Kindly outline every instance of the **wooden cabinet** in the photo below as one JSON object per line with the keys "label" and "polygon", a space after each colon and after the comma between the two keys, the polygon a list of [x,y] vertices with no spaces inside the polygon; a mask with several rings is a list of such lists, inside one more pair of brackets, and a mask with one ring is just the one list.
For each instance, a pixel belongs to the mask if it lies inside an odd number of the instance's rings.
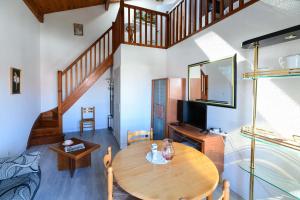
{"label": "wooden cabinet", "polygon": [[167,78],[163,79],[156,79],[152,81],[152,110],[151,125],[153,129],[154,135],[154,140],[159,140],[168,137],[167,125],[171,122],[177,121],[177,100],[181,100],[185,99],[186,80],[181,78]]}
{"label": "wooden cabinet", "polygon": [[202,132],[197,128],[190,125],[174,126],[176,125],[168,125],[169,136],[177,142],[183,142],[187,141],[194,145],[193,146],[207,156],[216,166],[219,172],[220,176],[220,178],[224,170],[224,140],[223,136],[214,134],[209,134],[206,132]]}

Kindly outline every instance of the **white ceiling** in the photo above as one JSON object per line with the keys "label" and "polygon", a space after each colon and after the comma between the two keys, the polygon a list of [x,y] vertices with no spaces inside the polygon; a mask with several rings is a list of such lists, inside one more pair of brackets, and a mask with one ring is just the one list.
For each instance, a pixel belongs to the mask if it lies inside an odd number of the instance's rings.
{"label": "white ceiling", "polygon": [[[300,15],[300,0],[261,0],[266,6],[270,6],[274,8],[277,12],[281,12],[283,14],[292,16],[295,15]],[[300,19],[299,22],[300,24]]]}
{"label": "white ceiling", "polygon": [[127,1],[126,3],[134,5],[148,8],[159,11],[164,12],[168,11],[176,4],[181,0],[165,0],[161,1],[151,0],[133,0],[131,1]]}

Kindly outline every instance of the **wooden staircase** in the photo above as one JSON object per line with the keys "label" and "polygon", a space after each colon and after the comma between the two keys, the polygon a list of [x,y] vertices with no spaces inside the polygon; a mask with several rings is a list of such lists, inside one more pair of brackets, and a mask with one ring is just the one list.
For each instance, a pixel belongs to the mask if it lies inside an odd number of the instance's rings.
{"label": "wooden staircase", "polygon": [[64,138],[62,126],[62,117],[64,113],[68,111],[84,93],[89,90],[98,79],[113,65],[112,48],[112,27],[111,27],[87,49],[70,65],[63,71],[58,71],[58,107],[46,112],[41,113],[33,125],[28,142],[28,147],[38,145],[56,143],[62,141]]}
{"label": "wooden staircase", "polygon": [[58,110],[59,109],[55,108],[51,110],[46,112],[41,113],[35,122],[32,128],[29,140],[28,139],[28,144],[27,146],[41,145],[42,144],[55,143],[60,141],[64,138],[60,131],[59,126],[58,114]]}

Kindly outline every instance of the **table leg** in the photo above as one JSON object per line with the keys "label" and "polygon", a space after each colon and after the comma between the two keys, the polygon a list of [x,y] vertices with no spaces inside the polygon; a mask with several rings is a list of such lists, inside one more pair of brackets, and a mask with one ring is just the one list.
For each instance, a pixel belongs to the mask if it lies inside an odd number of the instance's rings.
{"label": "table leg", "polygon": [[70,158],[69,159],[69,166],[71,178],[73,178],[73,177],[75,170],[75,166],[76,168],[75,164],[75,160]]}

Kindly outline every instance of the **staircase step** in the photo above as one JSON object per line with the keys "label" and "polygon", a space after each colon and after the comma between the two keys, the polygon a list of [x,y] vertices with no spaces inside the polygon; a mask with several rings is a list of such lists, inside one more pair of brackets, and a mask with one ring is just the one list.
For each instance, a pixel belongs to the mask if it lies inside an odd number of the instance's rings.
{"label": "staircase step", "polygon": [[34,146],[38,145],[51,144],[62,142],[64,140],[64,136],[60,134],[58,135],[46,136],[36,137],[32,137],[30,140],[29,146]]}
{"label": "staircase step", "polygon": [[57,118],[58,116],[57,110],[52,110],[41,114],[41,118],[43,119],[52,118]]}
{"label": "staircase step", "polygon": [[46,136],[59,135],[60,133],[60,131],[58,127],[51,127],[47,128],[36,128],[32,130],[32,138],[35,137]]}
{"label": "staircase step", "polygon": [[38,123],[37,129],[38,128],[45,128],[54,127],[58,127],[58,119],[50,118],[42,118]]}

